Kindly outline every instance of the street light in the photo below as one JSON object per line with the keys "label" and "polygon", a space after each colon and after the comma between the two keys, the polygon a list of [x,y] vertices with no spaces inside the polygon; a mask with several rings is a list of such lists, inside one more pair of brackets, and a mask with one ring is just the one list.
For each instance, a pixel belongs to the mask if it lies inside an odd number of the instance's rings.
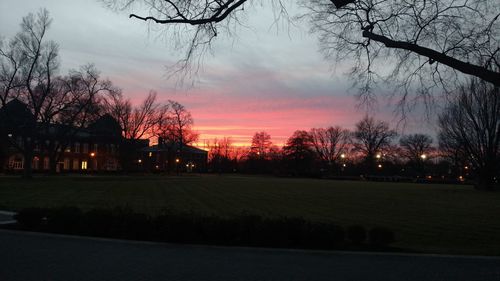
{"label": "street light", "polygon": [[91,152],[90,155],[90,157],[95,157],[95,153],[93,152]]}
{"label": "street light", "polygon": [[180,161],[179,157],[178,159],[177,157],[175,160],[176,163],[179,163]]}
{"label": "street light", "polygon": [[425,160],[427,157],[427,155],[425,154],[423,154],[419,157],[423,160]]}
{"label": "street light", "polygon": [[340,156],[343,160],[346,156],[343,152]]}
{"label": "street light", "polygon": [[376,156],[377,159],[380,159],[381,157],[380,153],[379,155],[378,153]]}

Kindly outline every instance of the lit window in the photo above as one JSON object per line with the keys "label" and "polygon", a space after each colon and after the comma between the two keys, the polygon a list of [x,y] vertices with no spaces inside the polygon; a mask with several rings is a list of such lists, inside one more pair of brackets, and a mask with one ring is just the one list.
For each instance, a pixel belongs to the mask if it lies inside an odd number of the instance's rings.
{"label": "lit window", "polygon": [[85,160],[81,162],[81,168],[82,170],[86,170],[87,168],[87,160],[86,162]]}

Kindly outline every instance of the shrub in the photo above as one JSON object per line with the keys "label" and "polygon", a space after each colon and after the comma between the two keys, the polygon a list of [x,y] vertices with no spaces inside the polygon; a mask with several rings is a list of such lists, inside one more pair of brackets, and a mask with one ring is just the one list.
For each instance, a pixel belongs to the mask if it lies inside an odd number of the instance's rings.
{"label": "shrub", "polygon": [[82,224],[84,227],[84,233],[88,235],[95,236],[102,236],[107,237],[111,235],[111,230],[113,227],[114,218],[112,210],[106,209],[94,209],[85,213],[83,217]]}
{"label": "shrub", "polygon": [[393,232],[389,229],[382,227],[375,227],[370,230],[369,235],[369,240],[371,245],[381,247],[386,246],[394,242],[395,240],[395,236]]}
{"label": "shrub", "polygon": [[367,237],[366,229],[363,226],[359,225],[353,225],[347,228],[347,236],[348,240],[352,243],[356,245],[359,245],[365,242]]}
{"label": "shrub", "polygon": [[33,207],[35,208],[26,208],[19,211],[15,216],[16,221],[22,226],[20,227],[26,228],[32,230],[38,230],[45,222],[48,213],[48,209],[43,208],[39,208]]}
{"label": "shrub", "polygon": [[61,233],[77,233],[80,229],[83,214],[81,210],[75,207],[58,207],[60,208],[49,209],[47,217],[47,226],[50,231]]}

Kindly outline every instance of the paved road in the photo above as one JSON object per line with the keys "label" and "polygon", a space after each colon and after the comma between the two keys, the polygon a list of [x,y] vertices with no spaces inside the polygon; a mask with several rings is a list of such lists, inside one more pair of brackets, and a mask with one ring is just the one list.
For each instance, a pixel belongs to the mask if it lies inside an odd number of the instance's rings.
{"label": "paved road", "polygon": [[14,216],[17,213],[13,212],[0,210],[0,224],[6,224],[15,223]]}
{"label": "paved road", "polygon": [[500,280],[500,258],[392,255],[378,254],[357,254],[351,253],[254,249],[175,245],[73,237],[42,234],[37,234],[0,230],[0,281],[19,280],[25,281],[86,280],[167,280],[171,281],[186,280],[204,280],[233,281],[256,280],[260,281],[293,280],[351,280],[355,281],[370,280],[396,281],[413,280],[465,280],[469,281]]}

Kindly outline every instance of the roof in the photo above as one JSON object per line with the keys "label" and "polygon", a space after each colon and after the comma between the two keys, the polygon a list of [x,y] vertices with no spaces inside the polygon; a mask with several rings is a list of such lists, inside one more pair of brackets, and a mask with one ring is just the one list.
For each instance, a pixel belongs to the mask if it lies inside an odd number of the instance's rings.
{"label": "roof", "polygon": [[[146,152],[159,152],[175,150],[177,149],[178,145],[171,147],[163,145],[155,145],[147,147],[141,149],[141,151]],[[196,147],[188,145],[184,145],[182,149],[183,153],[200,154],[207,154],[208,152],[202,149],[200,149]]]}

